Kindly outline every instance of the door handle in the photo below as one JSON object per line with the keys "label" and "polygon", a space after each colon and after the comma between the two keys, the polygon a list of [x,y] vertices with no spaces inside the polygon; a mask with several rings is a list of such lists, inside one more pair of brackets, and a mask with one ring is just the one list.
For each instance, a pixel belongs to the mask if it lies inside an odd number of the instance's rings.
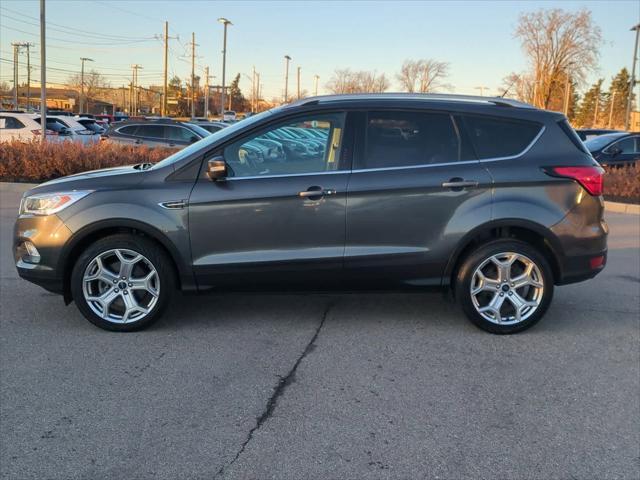
{"label": "door handle", "polygon": [[333,195],[338,192],[334,189],[322,189],[319,187],[311,187],[308,190],[299,192],[298,196],[302,198],[321,197],[327,195]]}
{"label": "door handle", "polygon": [[456,189],[460,189],[477,187],[479,183],[476,181],[467,181],[461,178],[452,178],[447,182],[443,182],[442,185],[443,188]]}

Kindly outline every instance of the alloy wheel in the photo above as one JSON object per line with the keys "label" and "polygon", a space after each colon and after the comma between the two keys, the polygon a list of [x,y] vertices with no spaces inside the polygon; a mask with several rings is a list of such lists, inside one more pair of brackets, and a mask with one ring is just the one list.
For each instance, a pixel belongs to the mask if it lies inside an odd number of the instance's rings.
{"label": "alloy wheel", "polygon": [[512,252],[506,252],[493,255],[482,262],[474,272],[470,287],[471,299],[476,310],[484,319],[499,325],[512,325],[522,322],[531,316],[541,304],[544,292],[544,280],[540,269],[531,259],[524,255]]}
{"label": "alloy wheel", "polygon": [[82,282],[84,298],[93,312],[104,320],[115,323],[125,323],[139,321],[149,314],[158,301],[160,293],[160,279],[157,271],[153,264],[144,256],[130,249],[112,249],[99,254],[90,261],[85,270]]}

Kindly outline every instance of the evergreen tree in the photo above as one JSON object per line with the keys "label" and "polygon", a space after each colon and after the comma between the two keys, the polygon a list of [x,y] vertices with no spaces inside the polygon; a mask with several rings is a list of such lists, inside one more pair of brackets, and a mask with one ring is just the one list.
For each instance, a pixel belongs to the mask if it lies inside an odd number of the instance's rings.
{"label": "evergreen tree", "polygon": [[235,110],[240,111],[244,110],[246,101],[239,87],[239,83],[241,75],[238,73],[232,82],[229,87],[229,100],[232,111],[235,107]]}
{"label": "evergreen tree", "polygon": [[600,125],[599,119],[602,119],[603,98],[602,89],[603,79],[599,79],[585,94],[574,122],[576,127],[596,127]]}
{"label": "evergreen tree", "polygon": [[624,128],[624,117],[629,94],[630,78],[630,73],[626,68],[622,68],[620,72],[612,79],[608,94],[606,92],[603,108],[602,126],[614,128]]}

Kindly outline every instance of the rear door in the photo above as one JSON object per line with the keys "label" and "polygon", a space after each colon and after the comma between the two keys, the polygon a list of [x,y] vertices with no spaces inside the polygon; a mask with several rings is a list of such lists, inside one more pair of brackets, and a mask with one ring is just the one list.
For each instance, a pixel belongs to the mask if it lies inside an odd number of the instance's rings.
{"label": "rear door", "polygon": [[363,113],[353,170],[348,189],[345,270],[347,278],[355,287],[416,286],[439,285],[449,256],[470,225],[489,220],[491,211],[491,177],[476,159],[453,116],[446,112],[387,110]]}
{"label": "rear door", "polygon": [[[222,149],[210,153],[209,157],[224,157],[229,175],[227,179],[213,182],[202,176],[195,185],[189,200],[189,224],[194,270],[200,287],[244,289],[333,289],[340,284],[345,240],[346,191],[350,164],[348,157],[342,155],[345,135],[345,114],[341,112],[296,116],[234,139]],[[308,155],[306,149],[285,152],[283,148],[275,149],[277,156],[265,155],[266,148],[257,141],[288,126],[321,130],[326,138],[323,151],[314,156]]]}

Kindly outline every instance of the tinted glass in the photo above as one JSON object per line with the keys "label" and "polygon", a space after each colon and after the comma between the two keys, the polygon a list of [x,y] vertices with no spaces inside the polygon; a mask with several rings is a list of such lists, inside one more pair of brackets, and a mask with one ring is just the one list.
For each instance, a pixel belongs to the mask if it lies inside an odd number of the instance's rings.
{"label": "tinted glass", "polygon": [[364,164],[357,168],[380,168],[414,166],[455,162],[469,157],[463,154],[461,142],[453,120],[449,114],[441,113],[399,112],[371,112],[368,116],[366,131],[366,143]]}
{"label": "tinted glass", "polygon": [[514,120],[480,116],[465,115],[464,120],[468,134],[477,154],[479,159],[497,158],[515,156],[523,152],[532,142],[541,129],[540,125],[534,123]]}
{"label": "tinted glass", "polygon": [[201,138],[193,132],[183,127],[167,125],[165,128],[165,133],[167,140],[184,143],[191,143],[193,138],[195,142]]}
{"label": "tinted glass", "polygon": [[604,148],[618,138],[624,136],[624,134],[608,134],[594,137],[586,141],[585,145],[591,153]]}
{"label": "tinted glass", "polygon": [[118,133],[121,133],[127,135],[135,135],[138,128],[138,126],[136,125],[131,125],[133,126],[128,126],[122,127],[117,130]]}
{"label": "tinted glass", "polygon": [[[224,149],[224,157],[231,170],[232,176],[240,177],[268,175],[279,175],[313,173],[338,170],[339,156],[344,128],[344,114],[319,114],[275,126],[243,138]],[[282,134],[286,129],[313,130],[319,134],[318,138],[304,135],[300,138]]]}
{"label": "tinted glass", "polygon": [[607,147],[607,151],[614,149],[619,149],[621,150],[620,154],[633,154],[638,152],[636,144],[636,137],[628,137],[628,138],[615,142],[611,147]]}
{"label": "tinted glass", "polygon": [[13,117],[0,117],[0,128],[3,129],[19,129],[24,128],[24,124],[15,118]]}
{"label": "tinted glass", "polygon": [[135,134],[136,136],[160,139],[164,139],[164,126],[160,125],[139,125]]}

